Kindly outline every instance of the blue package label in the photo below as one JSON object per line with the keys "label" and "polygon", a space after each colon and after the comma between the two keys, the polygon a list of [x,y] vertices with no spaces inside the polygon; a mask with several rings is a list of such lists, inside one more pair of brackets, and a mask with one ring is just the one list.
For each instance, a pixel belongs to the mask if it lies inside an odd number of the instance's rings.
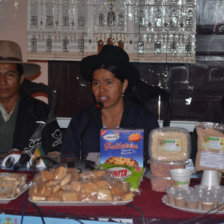
{"label": "blue package label", "polygon": [[101,129],[100,136],[100,164],[104,164],[125,165],[135,167],[143,167],[143,162],[144,140],[144,130],[140,129],[135,130],[127,129]]}

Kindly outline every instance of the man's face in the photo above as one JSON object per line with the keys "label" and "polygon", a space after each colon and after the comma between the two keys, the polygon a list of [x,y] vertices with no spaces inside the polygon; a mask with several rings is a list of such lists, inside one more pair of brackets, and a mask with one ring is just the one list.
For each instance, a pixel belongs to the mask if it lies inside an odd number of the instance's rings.
{"label": "man's face", "polygon": [[24,75],[23,74],[19,80],[19,75],[17,69],[16,64],[0,64],[0,102],[3,102],[7,100],[12,100],[13,98],[18,96],[19,92],[19,87],[21,83],[22,83],[24,79]]}

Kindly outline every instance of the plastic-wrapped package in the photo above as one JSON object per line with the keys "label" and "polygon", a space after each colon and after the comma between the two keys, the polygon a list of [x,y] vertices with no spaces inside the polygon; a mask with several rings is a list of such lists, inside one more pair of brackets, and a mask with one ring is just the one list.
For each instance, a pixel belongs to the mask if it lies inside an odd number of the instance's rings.
{"label": "plastic-wrapped package", "polygon": [[188,131],[187,130],[183,128],[173,127],[161,127],[163,128],[158,128],[153,130],[150,132],[149,141],[149,151],[150,159],[153,160],[163,162],[161,161],[168,162],[176,162],[185,161],[190,158],[191,146],[190,135]]}
{"label": "plastic-wrapped package", "polygon": [[151,184],[153,192],[154,191],[160,192],[164,192],[167,190],[165,189],[171,186],[171,177],[158,177],[150,175]]}
{"label": "plastic-wrapped package", "polygon": [[122,201],[129,201],[133,199],[134,193],[130,191],[130,188],[128,183],[114,178],[111,172],[106,170],[100,170],[88,171],[80,173],[73,168],[62,167],[54,168],[49,171],[46,170],[41,172],[35,176],[33,184],[29,191],[29,196],[30,200],[35,201],[56,201],[85,202],[101,202],[105,201],[109,202]]}
{"label": "plastic-wrapped package", "polygon": [[27,179],[27,175],[26,174],[16,173],[0,173],[0,199],[14,198],[15,197],[24,191],[24,186],[26,186]]}
{"label": "plastic-wrapped package", "polygon": [[217,170],[221,172],[224,172],[224,125],[217,123],[205,122],[203,122],[198,124],[195,128],[196,128],[197,136],[197,151],[195,167],[196,171],[203,170]]}
{"label": "plastic-wrapped package", "polygon": [[161,162],[153,160],[150,160],[150,170],[152,175],[158,177],[166,177],[170,176],[170,170],[173,169],[181,168],[185,168],[187,163],[185,161],[183,162]]}

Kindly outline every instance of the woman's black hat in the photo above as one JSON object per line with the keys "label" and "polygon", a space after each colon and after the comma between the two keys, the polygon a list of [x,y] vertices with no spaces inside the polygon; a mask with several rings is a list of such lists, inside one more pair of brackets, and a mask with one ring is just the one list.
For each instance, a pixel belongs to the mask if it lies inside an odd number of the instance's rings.
{"label": "woman's black hat", "polygon": [[117,46],[111,45],[104,45],[102,49],[98,55],[94,55],[88,56],[82,59],[81,64],[81,71],[86,80],[91,81],[92,79],[93,71],[101,65],[103,64],[112,65],[118,66],[121,71],[124,78],[128,79],[129,83],[132,84],[136,83],[136,81],[140,79],[139,73],[135,66],[130,63],[128,54],[121,48]]}

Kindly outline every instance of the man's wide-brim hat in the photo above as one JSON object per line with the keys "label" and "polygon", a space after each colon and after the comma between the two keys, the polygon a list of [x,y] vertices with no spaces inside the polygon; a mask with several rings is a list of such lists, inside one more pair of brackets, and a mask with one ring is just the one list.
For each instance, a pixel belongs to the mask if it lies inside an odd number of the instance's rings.
{"label": "man's wide-brim hat", "polygon": [[25,77],[29,77],[34,75],[40,72],[40,66],[37,64],[25,62],[23,62],[22,57],[22,55],[20,47],[18,44],[12,41],[4,40],[0,40],[0,64],[20,64],[23,66],[24,74]]}
{"label": "man's wide-brim hat", "polygon": [[86,80],[91,81],[92,79],[93,71],[101,65],[103,64],[112,65],[118,66],[122,73],[121,75],[123,75],[125,79],[128,79],[129,83],[132,84],[136,83],[137,80],[139,80],[139,73],[135,66],[130,63],[128,54],[121,48],[117,46],[111,45],[104,45],[102,49],[98,55],[93,55],[85,57],[81,62],[81,71]]}

